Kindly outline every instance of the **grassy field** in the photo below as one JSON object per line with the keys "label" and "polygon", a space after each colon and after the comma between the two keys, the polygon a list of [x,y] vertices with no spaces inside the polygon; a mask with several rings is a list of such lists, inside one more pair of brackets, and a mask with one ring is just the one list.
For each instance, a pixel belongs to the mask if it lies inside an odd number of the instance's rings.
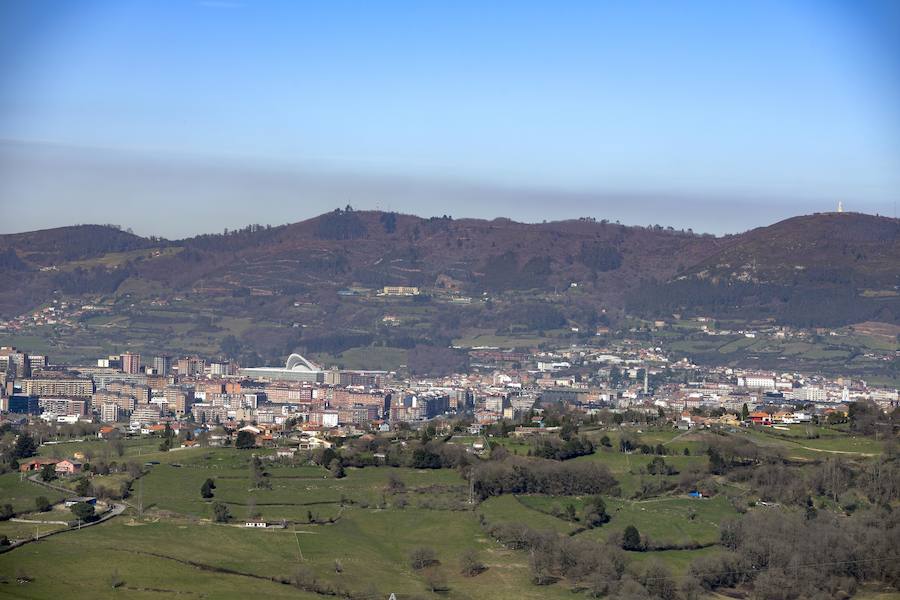
{"label": "grassy field", "polygon": [[368,346],[351,348],[344,351],[337,355],[322,353],[313,354],[309,357],[317,363],[323,365],[338,365],[345,369],[382,370],[395,371],[406,364],[407,356],[407,350],[400,348]]}
{"label": "grassy field", "polygon": [[[690,550],[670,550],[651,552],[635,552],[629,553],[629,557],[636,563],[642,563],[648,561],[659,561],[670,568],[673,572],[681,575],[686,572],[692,561],[703,556],[714,554],[721,549],[717,547],[707,547],[703,548]],[[726,596],[712,595],[712,594],[703,598],[727,598]]]}
{"label": "grassy field", "polygon": [[123,455],[119,455],[112,441],[91,437],[82,439],[60,441],[60,443],[45,443],[39,447],[39,456],[53,457],[57,458],[70,457],[77,452],[83,453],[86,457],[101,458],[107,461],[138,460],[145,459],[150,455],[160,454],[159,449],[160,440],[157,438],[141,437],[122,439]]}
{"label": "grassy field", "polygon": [[[493,524],[508,522],[526,524],[534,529],[543,530],[549,530],[568,535],[577,528],[577,524],[566,521],[537,510],[529,506],[526,497],[517,497],[510,495],[504,495],[487,499],[479,505],[478,509],[484,516],[488,523]],[[548,502],[556,502],[561,508],[574,499],[563,498],[557,499],[549,498]],[[546,508],[550,508],[549,504]]]}
{"label": "grassy field", "polygon": [[[265,464],[265,487],[257,488],[252,485],[249,465],[250,453],[225,449],[198,450],[170,453],[161,464],[151,467],[141,482],[144,507],[200,518],[211,518],[213,502],[225,503],[236,519],[247,519],[253,507],[264,519],[308,522],[309,512],[317,522],[335,518],[341,513],[342,505],[362,507],[396,503],[397,497],[387,492],[388,478],[394,476],[403,481],[407,490],[403,497],[407,506],[455,507],[465,500],[467,487],[457,472],[449,470],[419,470],[386,467],[361,469],[347,468],[347,477],[336,479],[324,468],[313,466],[286,466]],[[216,485],[214,499],[201,499],[200,488],[207,478],[213,479]]]}
{"label": "grassy field", "polygon": [[765,428],[753,428],[740,433],[761,445],[780,448],[790,457],[810,459],[821,459],[833,454],[844,454],[864,456],[873,456],[879,454],[883,451],[883,443],[870,438],[837,433],[826,429],[821,437],[812,439],[805,439],[804,426],[791,426],[788,431]]}
{"label": "grassy field", "polygon": [[[622,497],[630,499],[639,489],[642,472],[655,457],[654,455],[647,455],[635,452],[629,453],[624,453],[611,449],[603,449],[593,454],[571,459],[575,461],[589,461],[602,463],[607,466],[619,482]],[[675,467],[679,472],[690,467],[702,468],[707,464],[708,458],[704,455],[697,455],[685,456],[677,454],[663,457],[666,463]],[[673,482],[677,481],[678,475],[664,476],[667,481]]]}
{"label": "grassy field", "polygon": [[[718,541],[719,522],[738,514],[724,496],[707,499],[694,499],[683,497],[665,497],[642,501],[630,501],[607,497],[604,498],[611,519],[606,525],[577,534],[586,538],[604,540],[617,535],[629,525],[633,525],[655,545],[711,544]],[[583,512],[584,498],[536,496],[519,496],[516,500],[521,505],[538,513],[540,517],[518,510],[503,497],[491,507],[491,514],[498,518],[504,517],[502,508],[509,504],[507,517],[521,518],[526,522],[531,522],[535,519],[549,528],[568,533],[579,525],[548,515],[553,509],[562,510],[568,504],[574,505],[579,515]],[[547,519],[559,521],[561,525],[552,525]]]}
{"label": "grassy field", "polygon": [[[255,531],[232,526],[130,521],[126,518],[79,532],[67,532],[0,556],[0,573],[26,574],[35,580],[29,584],[0,588],[0,594],[11,591],[23,598],[108,597],[124,593],[129,597],[159,597],[166,595],[201,593],[211,598],[244,598],[248,594],[276,598],[315,598],[271,579],[290,579],[300,565],[313,571],[320,583],[383,597],[394,591],[400,597],[429,596],[422,574],[409,568],[408,555],[411,549],[425,544],[435,549],[450,590],[442,598],[480,598],[489,584],[492,598],[560,598],[571,595],[563,586],[535,587],[530,584],[526,554],[504,550],[484,536],[473,513],[409,509],[401,511],[354,508],[335,524],[306,526],[295,529]],[[478,551],[489,570],[471,579],[459,574],[458,556],[467,548]],[[111,588],[110,581],[115,575],[124,583],[119,591]],[[343,573],[335,573],[335,559],[341,562]],[[49,573],[48,564],[66,567]]]}
{"label": "grassy field", "polygon": [[[478,510],[490,524],[509,523],[523,523],[534,529],[555,531],[559,533],[603,542],[617,537],[626,526],[633,525],[655,545],[715,544],[718,540],[720,522],[737,514],[723,496],[710,499],[693,499],[678,497],[656,499],[640,502],[625,501],[608,497],[604,498],[611,520],[601,527],[578,532],[582,524],[568,521],[548,514],[555,507],[562,511],[567,504],[573,504],[580,516],[585,498],[575,497],[520,496],[501,496],[488,499],[480,504]],[[689,550],[666,550],[628,553],[635,560],[659,560],[677,573],[683,573],[694,558],[716,551],[715,546]]]}
{"label": "grassy field", "polygon": [[601,452],[600,441],[604,435],[610,439],[612,450],[617,450],[622,437],[626,435],[634,439],[640,444],[646,444],[654,447],[661,443],[670,455],[683,455],[686,447],[691,455],[701,454],[705,450],[706,444],[703,433],[693,431],[683,432],[668,426],[661,428],[647,428],[625,427],[612,429],[601,427],[591,427],[587,426],[580,429],[580,434],[589,438]]}
{"label": "grassy field", "polygon": [[[482,518],[489,524],[513,522],[597,542],[614,542],[626,526],[634,524],[653,547],[715,545],[722,522],[738,514],[724,493],[709,499],[693,499],[677,494],[633,500],[653,455],[618,452],[619,438],[628,434],[640,444],[662,444],[670,453],[663,459],[680,471],[706,468],[708,458],[702,451],[709,433],[654,429],[585,427],[581,432],[596,441],[606,434],[614,447],[572,460],[604,463],[621,483],[622,495],[604,497],[610,522],[593,530],[557,517],[571,503],[581,517],[586,497],[496,496],[474,506],[467,503],[468,486],[457,471],[381,467],[347,468],[345,478],[335,478],[321,466],[277,464],[264,459],[265,483],[260,489],[252,484],[250,464],[253,451],[265,458],[272,450],[243,451],[230,448],[193,448],[160,453],[157,440],[128,440],[123,456],[154,463],[133,486],[127,514],[82,532],[68,531],[0,555],[0,594],[23,598],[203,596],[213,598],[242,598],[251,593],[267,597],[322,598],[288,584],[299,569],[314,574],[320,588],[339,589],[380,598],[395,592],[400,597],[484,598],[487,589],[492,599],[571,598],[573,592],[565,580],[545,587],[532,585],[528,553],[507,550],[491,539],[478,521]],[[741,430],[739,434],[761,445],[784,448],[788,454],[823,456],[814,447],[870,449],[872,441],[854,438],[836,429],[793,426],[775,436],[770,430]],[[425,574],[409,567],[409,552],[422,545],[435,549],[449,591],[438,593],[429,592]],[[691,561],[718,548],[629,552],[632,561],[660,560],[677,574],[683,574]],[[26,510],[33,509],[34,497],[48,492],[11,474],[0,476],[0,493]],[[460,575],[460,555],[474,549],[489,568],[474,578]],[[66,456],[81,449],[102,457],[111,448],[105,441],[90,439],[54,447],[65,447]],[[255,511],[268,521],[288,521],[285,529],[252,530],[239,526]],[[0,534],[13,538],[33,536],[33,525],[0,522]],[[229,524],[212,523],[212,502],[227,504],[234,520]],[[200,488],[206,477],[216,481],[213,500],[201,499]],[[510,450],[525,454],[530,443],[496,438]],[[387,486],[391,477],[403,481],[405,492],[391,492]],[[33,582],[17,584],[14,577],[25,573]],[[461,437],[454,441],[468,446],[475,438]],[[133,509],[140,501],[143,518]]]}
{"label": "grassy field", "polygon": [[677,545],[690,543],[705,544],[717,543],[719,536],[719,524],[724,520],[737,514],[726,498],[720,495],[710,499],[695,499],[680,497],[654,499],[636,502],[608,499],[607,510],[611,517],[610,522],[602,527],[586,532],[582,535],[604,539],[618,534],[629,525],[634,525],[644,535],[648,536],[653,544]]}
{"label": "grassy field", "polygon": [[496,335],[493,330],[471,330],[464,336],[454,340],[453,344],[457,346],[468,348],[482,346],[493,346],[505,348],[522,347],[535,347],[543,343],[554,343],[554,338],[532,334],[506,335]]}
{"label": "grassy field", "polygon": [[[271,544],[249,544],[236,535],[217,536],[210,526],[207,531],[190,530],[186,527],[161,523],[130,526],[120,517],[112,522],[80,531],[68,531],[0,556],[0,572],[8,581],[0,587],[0,594],[20,598],[49,599],[80,597],[105,598],[121,597],[136,598],[159,598],[182,594],[237,600],[250,592],[269,598],[315,598],[315,594],[305,594],[292,587],[262,579],[198,568],[179,559],[176,551],[193,551],[199,544],[205,551],[191,558],[199,564],[216,552],[215,544],[222,544],[217,550],[222,563],[230,556],[239,557],[241,552],[250,552],[248,559],[254,562]],[[18,584],[14,579],[23,576],[31,578],[31,583]],[[113,588],[113,577],[122,582],[121,588]]]}
{"label": "grassy field", "polygon": [[119,267],[131,261],[136,258],[141,258],[151,260],[158,258],[163,258],[172,256],[181,252],[184,248],[176,247],[163,248],[152,248],[121,252],[110,252],[95,258],[73,261],[69,261],[61,266],[61,270],[73,270],[77,268],[83,268],[87,269],[100,266],[107,268]]}
{"label": "grassy field", "polygon": [[0,476],[0,504],[11,504],[15,513],[28,512],[35,510],[35,497],[44,496],[52,503],[62,499],[62,493],[41,487],[26,480],[20,480],[20,473],[7,473]]}
{"label": "grassy field", "polygon": [[[25,523],[10,521],[4,521],[0,523],[0,536],[6,536],[12,541],[23,539],[33,538],[36,534],[43,535],[49,532],[67,528],[66,525],[43,523],[39,524]],[[66,520],[71,519],[71,513],[64,518],[60,520]],[[47,515],[47,519],[52,518]]]}

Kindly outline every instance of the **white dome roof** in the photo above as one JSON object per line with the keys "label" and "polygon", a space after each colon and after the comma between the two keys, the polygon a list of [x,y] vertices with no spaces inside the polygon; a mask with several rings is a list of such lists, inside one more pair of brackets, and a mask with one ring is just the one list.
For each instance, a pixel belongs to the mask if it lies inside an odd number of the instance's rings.
{"label": "white dome roof", "polygon": [[309,372],[321,370],[316,365],[299,354],[292,353],[287,360],[285,368],[292,371]]}

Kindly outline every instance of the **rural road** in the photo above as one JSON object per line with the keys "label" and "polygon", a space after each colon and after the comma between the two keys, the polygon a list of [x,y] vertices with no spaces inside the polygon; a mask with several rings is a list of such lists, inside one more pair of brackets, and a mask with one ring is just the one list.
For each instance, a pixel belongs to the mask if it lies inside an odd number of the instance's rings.
{"label": "rural road", "polygon": [[84,523],[79,526],[47,532],[36,537],[30,537],[26,539],[20,540],[0,550],[0,552],[8,552],[29,543],[44,539],[51,536],[71,531],[75,531],[100,524],[121,514],[127,508],[126,505],[119,503],[114,503],[111,509],[105,513],[95,521]]}
{"label": "rural road", "polygon": [[[119,502],[113,502],[109,510],[101,515],[97,520],[74,527],[49,532],[40,535],[36,538],[32,537],[24,540],[20,540],[4,548],[0,549],[0,552],[8,552],[25,544],[44,539],[51,536],[75,530],[75,531],[100,524],[109,520],[123,513],[127,508],[126,504]],[[29,481],[35,484],[71,495],[72,491],[60,486],[58,486],[36,479],[39,475],[28,476]],[[28,521],[22,520],[22,522],[30,522]]]}
{"label": "rural road", "polygon": [[[87,524],[83,524],[82,527],[93,525],[103,522],[122,513],[127,507],[125,503],[115,502],[111,504],[111,509],[105,513],[97,520]],[[48,482],[41,481],[39,473],[28,477],[28,480],[35,484],[51,489],[62,492],[72,496],[73,492],[65,487],[54,485]]]}

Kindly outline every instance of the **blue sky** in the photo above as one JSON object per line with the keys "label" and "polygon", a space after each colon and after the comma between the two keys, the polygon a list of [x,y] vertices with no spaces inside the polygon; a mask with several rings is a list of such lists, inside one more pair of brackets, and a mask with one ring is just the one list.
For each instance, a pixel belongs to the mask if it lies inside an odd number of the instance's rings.
{"label": "blue sky", "polygon": [[[75,2],[39,0],[8,0],[0,4],[0,199],[5,211],[2,232],[89,221],[109,221],[172,237],[258,222],[293,222],[349,201],[358,208],[391,208],[424,215],[505,216],[532,221],[588,215],[642,224],[659,222],[715,232],[733,231],[798,213],[829,209],[840,199],[855,210],[892,214],[900,189],[900,16],[896,3],[871,1],[719,2],[297,2],[211,0]],[[168,217],[188,202],[196,213],[186,222]]]}

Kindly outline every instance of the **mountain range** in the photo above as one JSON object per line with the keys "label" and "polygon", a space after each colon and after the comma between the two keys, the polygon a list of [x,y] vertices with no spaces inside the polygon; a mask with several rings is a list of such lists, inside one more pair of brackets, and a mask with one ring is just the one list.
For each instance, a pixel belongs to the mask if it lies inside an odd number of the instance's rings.
{"label": "mountain range", "polygon": [[738,234],[718,237],[658,226],[634,227],[590,218],[530,224],[506,219],[484,220],[418,216],[374,211],[356,211],[348,207],[296,223],[274,227],[254,225],[237,230],[174,241],[142,237],[109,225],[83,225],[0,236],[0,317],[13,318],[58,298],[95,298],[169,302],[174,296],[189,298],[195,307],[209,308],[217,314],[276,322],[289,306],[311,306],[306,324],[319,334],[366,331],[393,307],[368,305],[356,311],[343,307],[355,289],[378,290],[387,285],[419,286],[426,298],[490,300],[463,308],[449,301],[428,309],[443,318],[443,331],[475,326],[545,329],[568,322],[591,326],[630,314],[646,318],[667,317],[674,313],[725,319],[757,319],[802,326],[832,326],[864,321],[899,322],[900,311],[900,220],[857,213],[825,213],[800,216]]}

